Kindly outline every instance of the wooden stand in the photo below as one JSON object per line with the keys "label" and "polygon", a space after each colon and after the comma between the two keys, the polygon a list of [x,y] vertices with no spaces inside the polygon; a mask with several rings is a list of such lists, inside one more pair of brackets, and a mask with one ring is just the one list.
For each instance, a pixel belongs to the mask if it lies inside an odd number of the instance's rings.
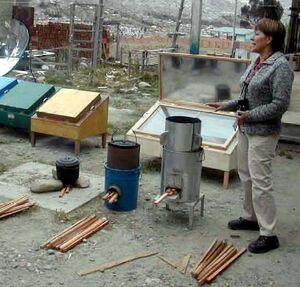
{"label": "wooden stand", "polygon": [[34,148],[36,141],[36,133],[38,133],[56,136],[66,138],[74,141],[75,145],[75,154],[79,154],[80,150],[80,142],[84,139],[93,136],[101,136],[102,142],[102,147],[105,148],[106,144],[106,140],[108,120],[108,96],[103,96],[100,101],[82,116],[79,121],[75,123],[66,121],[62,119],[58,120],[38,117],[36,114],[31,118],[31,144]]}

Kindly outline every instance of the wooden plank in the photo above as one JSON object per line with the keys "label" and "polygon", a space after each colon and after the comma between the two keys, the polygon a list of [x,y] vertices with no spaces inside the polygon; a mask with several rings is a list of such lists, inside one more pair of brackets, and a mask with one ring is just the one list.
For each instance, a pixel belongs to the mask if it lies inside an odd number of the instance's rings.
{"label": "wooden plank", "polygon": [[101,100],[100,93],[70,89],[64,89],[64,88],[60,90],[37,110],[38,117],[44,117],[54,119],[68,120],[72,122],[77,122],[80,117],[84,114],[94,105]]}
{"label": "wooden plank", "polygon": [[104,271],[115,267],[132,261],[139,259],[148,257],[153,256],[159,253],[160,252],[142,252],[144,253],[139,253],[133,256],[132,256],[117,260],[107,263],[102,264],[91,269],[82,271],[78,273],[81,276],[83,276],[100,271],[100,272],[104,272]]}

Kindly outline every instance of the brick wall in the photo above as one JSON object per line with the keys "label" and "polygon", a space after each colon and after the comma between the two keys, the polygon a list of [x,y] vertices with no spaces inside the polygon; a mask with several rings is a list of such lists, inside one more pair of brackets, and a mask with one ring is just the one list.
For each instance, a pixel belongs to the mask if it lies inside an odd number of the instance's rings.
{"label": "brick wall", "polygon": [[[68,45],[69,37],[69,24],[67,23],[48,22],[47,24],[37,24],[32,30],[31,41],[33,49],[49,49],[54,48],[63,47]],[[109,46],[111,37],[109,29],[107,27],[103,27],[103,31],[102,35],[103,39],[102,43],[102,57],[106,59],[109,55]],[[92,32],[75,32],[74,39],[79,40],[90,40],[92,36]],[[76,29],[87,30],[91,30],[91,26],[86,24],[76,24],[75,27]],[[77,47],[84,48],[93,48],[93,43],[79,43]],[[87,51],[83,51],[79,53],[81,57],[91,57],[92,52]]]}

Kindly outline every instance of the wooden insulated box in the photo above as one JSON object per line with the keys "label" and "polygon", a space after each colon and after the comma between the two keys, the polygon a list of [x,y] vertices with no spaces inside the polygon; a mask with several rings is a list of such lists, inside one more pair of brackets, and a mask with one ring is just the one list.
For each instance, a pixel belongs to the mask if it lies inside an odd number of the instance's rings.
{"label": "wooden insulated box", "polygon": [[72,89],[62,89],[41,106],[31,120],[32,129],[31,132],[31,140],[32,146],[35,146],[35,134],[38,133],[66,138],[75,141],[75,152],[77,155],[80,151],[80,141],[88,137],[101,135],[102,139],[102,146],[105,148],[108,119],[108,97],[105,96],[101,97],[99,93]]}
{"label": "wooden insulated box", "polygon": [[300,72],[295,70],[294,75],[294,80],[292,89],[292,93],[289,107],[288,111],[283,115],[282,120],[282,126],[281,139],[293,142],[300,143]]}
{"label": "wooden insulated box", "polygon": [[161,157],[162,152],[162,148],[159,141],[160,134],[164,131],[166,118],[170,116],[186,116],[199,118],[201,121],[201,132],[205,154],[205,159],[202,166],[205,167],[223,171],[224,172],[223,183],[224,188],[228,188],[230,171],[237,169],[237,141],[236,132],[234,128],[235,118],[234,113],[222,112],[216,112],[204,104],[210,102],[226,100],[239,96],[239,79],[246,69],[250,61],[229,58],[198,55],[167,53],[162,53],[159,57],[159,101],[147,111],[142,117],[127,133],[127,137],[133,140],[137,139],[141,146],[141,153],[147,155]]}
{"label": "wooden insulated box", "polygon": [[52,95],[55,91],[55,87],[52,85],[29,82],[18,82],[18,84],[14,86],[0,97],[0,124],[10,127],[19,128],[30,130],[31,117],[35,113],[37,108]]}

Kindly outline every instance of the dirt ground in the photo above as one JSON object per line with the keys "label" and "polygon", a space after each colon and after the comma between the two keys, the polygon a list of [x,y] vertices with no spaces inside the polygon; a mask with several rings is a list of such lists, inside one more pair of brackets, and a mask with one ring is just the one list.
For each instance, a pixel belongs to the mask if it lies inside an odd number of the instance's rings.
{"label": "dirt ground", "polygon": [[[222,175],[216,171],[204,170],[202,176],[201,191],[206,197],[204,215],[201,219],[198,209],[193,230],[189,230],[187,214],[179,212],[175,213],[166,210],[163,204],[158,207],[154,206],[153,199],[159,193],[160,175],[160,160],[142,156],[142,175],[140,181],[138,208],[132,212],[120,213],[111,211],[105,208],[101,200],[97,198],[68,215],[54,212],[39,208],[0,221],[0,286],[11,287],[48,286],[87,287],[110,286],[114,287],[121,286],[139,287],[146,286],[197,286],[189,272],[201,254],[211,243],[214,239],[226,239],[239,247],[246,247],[249,242],[257,237],[258,233],[248,231],[234,232],[227,229],[227,221],[240,215],[243,195],[237,176],[233,176],[228,192],[222,189]],[[278,207],[278,234],[281,244],[279,249],[263,255],[245,254],[233,265],[213,282],[212,286],[273,286],[280,287],[286,286],[295,287],[299,286],[300,241],[299,214],[300,199],[299,192],[300,146],[295,144],[280,143],[274,163],[274,181],[275,195]],[[54,137],[38,136],[36,148],[31,148],[27,134],[16,130],[0,127],[0,173],[26,162],[38,162],[53,165],[57,158],[73,151],[73,145],[70,141]],[[65,254],[54,251],[41,250],[39,246],[51,237],[77,220],[92,213],[101,217],[105,216],[111,221],[109,226],[72,250]],[[191,253],[192,256],[187,274],[183,275],[155,257],[146,258],[120,266],[102,273],[98,272],[81,278],[77,272],[103,263],[135,254],[142,251],[159,251],[161,255],[175,261]],[[80,156],[82,172],[103,176],[107,150],[100,148],[100,138],[90,138],[83,142]],[[125,127],[138,119],[138,114],[128,108],[116,108],[117,96],[110,102],[116,104],[110,108],[110,127]],[[144,96],[145,108],[156,100],[152,97]],[[0,197],[0,201],[7,200]]]}

